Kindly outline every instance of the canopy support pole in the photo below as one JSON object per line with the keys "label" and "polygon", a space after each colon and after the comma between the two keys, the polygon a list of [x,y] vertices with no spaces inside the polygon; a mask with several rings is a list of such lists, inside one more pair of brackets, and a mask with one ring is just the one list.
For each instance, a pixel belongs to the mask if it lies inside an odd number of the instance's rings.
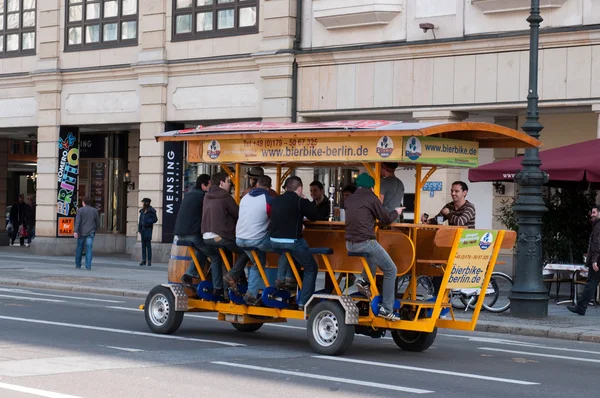
{"label": "canopy support pole", "polygon": [[241,192],[240,182],[241,178],[241,164],[236,162],[235,167],[235,174],[234,179],[235,189],[234,187],[235,192],[234,196],[235,202],[239,204],[240,200]]}
{"label": "canopy support pole", "polygon": [[281,190],[282,182],[281,184],[282,178],[282,168],[281,164],[277,164],[276,169],[276,179],[277,185],[276,190],[277,194],[281,194]]}

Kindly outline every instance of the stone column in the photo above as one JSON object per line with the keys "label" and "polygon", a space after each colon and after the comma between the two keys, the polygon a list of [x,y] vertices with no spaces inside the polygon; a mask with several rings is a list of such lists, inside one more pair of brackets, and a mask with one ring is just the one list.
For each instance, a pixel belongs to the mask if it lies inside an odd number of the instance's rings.
{"label": "stone column", "polygon": [[[1,139],[0,142],[0,210],[0,214],[4,215],[6,211],[8,205],[7,201],[8,167],[8,139]],[[4,246],[7,244],[6,223],[1,221],[0,226],[0,246]]]}
{"label": "stone column", "polygon": [[[291,49],[295,38],[297,0],[271,0],[263,2],[262,10],[262,19],[259,26],[263,36],[260,47],[264,51],[269,51],[285,49]],[[306,3],[310,6],[310,2]]]}
{"label": "stone column", "polygon": [[[430,198],[426,192],[421,192],[421,213],[427,213],[431,216],[437,214],[444,205],[452,200],[450,192],[452,182],[459,180],[462,178],[460,169],[442,169],[437,171],[430,177],[428,181],[442,181],[442,192],[436,192],[434,198]],[[413,118],[420,123],[429,123],[434,122],[438,123],[445,122],[449,123],[458,122],[467,118],[469,113],[440,110],[438,111],[419,111],[413,112]],[[424,176],[428,170],[424,169],[422,175]]]}
{"label": "stone column", "polygon": [[137,242],[137,236],[139,201],[138,197],[139,185],[139,164],[140,154],[139,150],[140,140],[140,131],[134,130],[129,132],[128,137],[128,163],[127,168],[130,172],[130,180],[135,184],[135,188],[127,192],[127,206],[126,239],[126,253],[133,253]]}
{"label": "stone column", "polygon": [[593,105],[592,106],[592,111],[593,111],[598,115],[597,130],[597,138],[600,139],[600,104],[595,104]]}
{"label": "stone column", "polygon": [[292,104],[292,68],[294,56],[290,54],[272,55],[267,55],[255,54],[254,58],[259,67],[263,85],[262,115],[263,121],[274,122],[287,122],[291,121]]}
{"label": "stone column", "polygon": [[166,40],[166,7],[171,5],[172,1],[156,0],[145,0],[139,2],[139,10],[140,14],[139,19],[140,23],[139,28],[139,41],[141,48],[138,57],[139,64],[150,63],[157,63],[166,62],[166,50],[165,46]]}
{"label": "stone column", "polygon": [[43,1],[38,1],[37,42],[37,53],[38,59],[36,67],[37,71],[44,71],[57,70],[59,67],[59,57],[60,35],[61,31],[60,26],[61,17],[60,16],[62,0],[45,0]]}

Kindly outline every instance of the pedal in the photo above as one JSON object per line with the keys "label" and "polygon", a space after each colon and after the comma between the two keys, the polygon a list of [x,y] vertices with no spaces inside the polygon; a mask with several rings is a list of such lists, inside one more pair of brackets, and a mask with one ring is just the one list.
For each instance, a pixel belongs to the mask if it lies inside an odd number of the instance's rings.
{"label": "pedal", "polygon": [[290,308],[291,293],[286,290],[279,290],[273,287],[269,287],[264,289],[261,295],[261,299],[264,305],[268,307],[280,309]]}
{"label": "pedal", "polygon": [[235,293],[232,289],[228,289],[230,301],[236,304],[245,305],[245,302],[243,298],[244,295],[247,291],[247,285],[238,284],[237,289],[239,293],[239,295]]}
{"label": "pedal", "polygon": [[208,281],[203,281],[199,283],[196,290],[198,297],[204,300],[214,302],[220,302],[225,301],[225,297],[213,294],[214,289],[212,282]]}

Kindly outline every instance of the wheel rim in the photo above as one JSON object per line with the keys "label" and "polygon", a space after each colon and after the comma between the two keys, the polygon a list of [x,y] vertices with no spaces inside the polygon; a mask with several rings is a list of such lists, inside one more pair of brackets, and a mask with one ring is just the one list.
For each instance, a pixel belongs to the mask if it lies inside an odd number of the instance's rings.
{"label": "wheel rim", "polygon": [[417,342],[421,334],[421,332],[409,331],[399,331],[398,336],[405,342],[411,344]]}
{"label": "wheel rim", "polygon": [[318,314],[313,325],[313,334],[315,339],[320,345],[325,347],[330,346],[335,342],[339,334],[339,323],[336,316],[332,312],[328,311],[324,311]]}
{"label": "wheel rim", "polygon": [[169,318],[170,312],[170,306],[167,297],[163,294],[157,294],[151,300],[148,313],[150,320],[154,325],[159,326],[163,326]]}

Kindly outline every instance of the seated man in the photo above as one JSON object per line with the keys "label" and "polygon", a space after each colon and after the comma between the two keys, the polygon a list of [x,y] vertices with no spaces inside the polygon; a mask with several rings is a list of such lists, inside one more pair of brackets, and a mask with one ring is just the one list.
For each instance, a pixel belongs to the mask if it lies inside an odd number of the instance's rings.
{"label": "seated man", "polygon": [[329,220],[330,211],[330,207],[329,198],[324,195],[324,187],[322,183],[318,181],[313,181],[310,185],[310,194],[313,200],[312,205],[318,210],[319,214],[319,221],[325,221]]}
{"label": "seated man", "polygon": [[[271,213],[271,207],[273,200],[269,193],[271,186],[271,178],[268,176],[262,176],[257,179],[256,187],[241,199],[239,211],[239,217],[236,228],[236,243],[242,249],[250,247],[258,249],[258,256],[262,265],[266,266],[266,251],[272,251],[272,245],[269,236],[270,217]],[[246,253],[254,265],[249,271],[248,284],[248,290],[244,297],[245,304],[254,305],[258,302],[258,287],[261,277],[253,256],[249,250],[245,250]],[[280,256],[279,260],[283,262],[282,267],[285,269],[287,262],[286,256]]]}
{"label": "seated man", "polygon": [[[237,284],[249,259],[246,253],[237,246],[235,240],[235,232],[239,211],[239,207],[231,195],[230,190],[232,185],[229,176],[223,172],[214,174],[211,178],[211,186],[204,199],[201,230],[205,244],[216,249],[224,248],[229,264],[232,264],[233,252],[239,255],[235,263],[231,266],[231,270],[222,279],[234,292],[238,291]],[[218,254],[211,256],[211,268],[214,283],[217,284],[222,273],[221,262],[217,260]],[[222,288],[219,284],[215,289]]]}
{"label": "seated man", "polygon": [[[247,173],[247,177],[249,177],[250,186],[242,193],[241,197],[243,197],[253,189],[256,187],[257,182],[259,178],[265,175],[263,167],[251,167]],[[278,196],[277,192],[269,188],[269,195],[274,198]]]}
{"label": "seated man", "polygon": [[[318,265],[309,251],[308,245],[302,234],[304,217],[313,221],[320,220],[318,209],[303,195],[303,186],[302,181],[297,175],[287,179],[285,183],[285,193],[274,199],[271,210],[271,239],[274,249],[289,249],[298,266],[304,269],[302,292],[298,301],[298,309],[303,309],[305,304],[314,293],[318,269]],[[284,277],[289,267],[282,267],[281,260],[278,272],[278,280]]]}
{"label": "seated man", "polygon": [[452,201],[445,205],[437,215],[433,218],[428,220],[424,214],[421,220],[423,223],[434,224],[438,224],[437,217],[441,217],[445,220],[447,220],[449,225],[454,226],[464,226],[468,228],[475,228],[475,219],[476,215],[475,206],[466,199],[468,192],[468,188],[467,184],[461,181],[454,181],[451,187],[451,193]]}
{"label": "seated man", "polygon": [[355,185],[351,184],[349,184],[344,187],[342,191],[342,195],[344,203],[345,203],[346,199],[353,194],[354,194],[357,188]]}
{"label": "seated man", "polygon": [[[218,259],[218,264],[222,265],[222,261],[216,250],[205,245],[201,232],[203,204],[204,198],[211,185],[210,176],[206,174],[202,174],[197,177],[195,187],[186,193],[180,207],[176,220],[174,231],[179,240],[192,242],[194,246],[199,266],[202,267],[206,264],[208,257]],[[200,278],[193,260],[181,279],[183,283],[191,284],[193,282],[192,278]],[[213,283],[218,282],[215,286],[222,285],[221,278],[217,281],[213,281]]]}
{"label": "seated man", "polygon": [[[390,321],[395,321],[399,319],[393,312],[393,308],[395,297],[395,284],[397,273],[397,268],[386,250],[377,242],[374,229],[376,219],[385,224],[390,224],[402,213],[403,207],[395,208],[391,213],[386,210],[381,202],[373,192],[375,181],[368,173],[361,173],[357,179],[357,191],[348,198],[345,205],[347,210],[346,221],[346,247],[349,252],[357,252],[368,253],[367,261],[372,275],[375,276],[377,265],[384,274],[383,280],[382,301],[377,315]],[[370,286],[365,270],[361,278],[355,282],[359,292],[370,298],[371,297]]]}

